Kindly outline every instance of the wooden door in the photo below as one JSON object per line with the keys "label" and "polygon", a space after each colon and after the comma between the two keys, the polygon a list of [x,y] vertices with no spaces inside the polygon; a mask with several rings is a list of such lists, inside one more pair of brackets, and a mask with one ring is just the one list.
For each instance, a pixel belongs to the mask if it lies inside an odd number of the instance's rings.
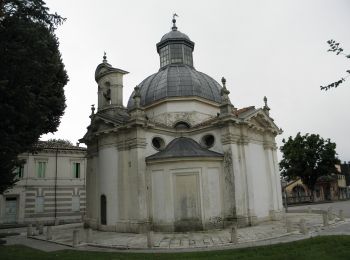
{"label": "wooden door", "polygon": [[10,198],[6,198],[5,213],[5,222],[8,223],[13,223],[17,222],[17,198],[15,197],[8,197]]}

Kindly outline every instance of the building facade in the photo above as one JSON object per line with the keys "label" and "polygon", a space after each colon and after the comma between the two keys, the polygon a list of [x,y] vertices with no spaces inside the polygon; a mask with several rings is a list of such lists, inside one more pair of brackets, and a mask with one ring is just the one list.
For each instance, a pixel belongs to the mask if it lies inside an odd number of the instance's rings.
{"label": "building facade", "polygon": [[123,76],[129,72],[111,66],[104,55],[103,62],[97,66],[95,77],[98,87],[98,104],[97,111],[92,107],[90,126],[81,141],[87,145],[87,206],[86,223],[93,228],[121,232],[142,232],[150,228],[156,231],[173,231],[202,230],[226,227],[236,223],[241,226],[252,225],[260,221],[279,218],[282,211],[282,197],[276,150],[275,138],[281,131],[270,116],[266,97],[262,108],[249,107],[238,109],[231,104],[224,77],[221,85],[211,77],[195,69],[193,63],[193,54],[194,44],[188,36],[178,31],[173,18],[173,26],[170,32],[164,35],[156,46],[160,59],[160,70],[146,78],[135,88],[126,107],[123,104]]}
{"label": "building facade", "polygon": [[285,198],[288,204],[297,204],[301,203],[312,202],[344,200],[350,198],[347,193],[347,188],[345,175],[342,173],[340,165],[335,165],[337,172],[336,174],[334,173],[324,176],[319,177],[315,185],[314,195],[312,199],[312,193],[305,184],[303,184],[302,180],[299,178],[286,184],[283,188]]}
{"label": "building facade", "polygon": [[20,223],[18,224],[39,222],[49,224],[58,220],[60,223],[81,222],[85,211],[85,196],[86,148],[70,145],[59,145],[48,142],[38,142],[39,150],[36,154],[28,153],[22,154],[18,157],[24,161],[23,165],[17,169],[18,177],[18,181],[13,188],[6,191],[0,197],[0,223],[4,224],[13,223]]}

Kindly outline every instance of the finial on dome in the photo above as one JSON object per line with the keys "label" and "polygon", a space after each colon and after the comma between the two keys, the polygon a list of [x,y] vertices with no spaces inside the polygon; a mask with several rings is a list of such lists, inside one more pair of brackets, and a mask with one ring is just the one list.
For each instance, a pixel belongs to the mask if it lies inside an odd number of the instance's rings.
{"label": "finial on dome", "polygon": [[173,20],[172,18],[173,25],[172,30],[175,31],[177,30],[176,24],[176,20],[175,17],[179,17],[175,12],[173,15]]}
{"label": "finial on dome", "polygon": [[221,80],[223,87],[224,88],[226,88],[226,80],[223,76]]}
{"label": "finial on dome", "polygon": [[134,89],[134,97],[141,97],[140,87],[138,86],[137,85]]}
{"label": "finial on dome", "polygon": [[91,106],[91,116],[94,115],[95,109],[95,107],[93,103]]}
{"label": "finial on dome", "polygon": [[270,107],[269,109],[267,102],[267,98],[268,97],[264,96],[263,101],[264,101],[264,105],[263,109],[268,115],[269,113]]}
{"label": "finial on dome", "polygon": [[141,96],[140,87],[138,86],[137,85],[134,89],[134,93],[133,98],[135,101],[135,107],[138,108],[140,107],[140,100]]}
{"label": "finial on dome", "polygon": [[103,63],[107,63],[107,59],[106,52],[104,52],[103,61]]}
{"label": "finial on dome", "polygon": [[231,93],[230,92],[226,87],[226,80],[223,76],[221,80],[223,87],[224,88],[222,88],[220,93],[222,97],[222,102],[225,103],[230,103],[229,97],[227,96]]}

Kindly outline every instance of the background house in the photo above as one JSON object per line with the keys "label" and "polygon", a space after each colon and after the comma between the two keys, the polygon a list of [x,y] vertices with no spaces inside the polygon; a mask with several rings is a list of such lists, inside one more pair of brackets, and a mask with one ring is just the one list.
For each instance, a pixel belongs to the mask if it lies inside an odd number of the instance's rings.
{"label": "background house", "polygon": [[17,171],[19,180],[13,188],[6,191],[0,197],[0,223],[26,223],[37,222],[52,223],[56,220],[65,223],[81,221],[85,211],[85,183],[86,161],[85,157],[86,149],[82,147],[72,145],[67,143],[39,142],[38,146],[40,150],[37,154],[27,153],[21,154],[18,158],[23,159],[24,163]]}
{"label": "background house", "polygon": [[[321,176],[317,181],[315,186],[314,197],[314,202],[325,201],[329,201],[340,200],[350,198],[347,194],[347,190],[346,179],[344,174],[342,174],[340,165],[335,165],[338,172],[337,174],[332,173],[332,174],[325,176]],[[302,180],[299,178],[283,185],[284,196],[287,196],[287,204],[294,204],[308,202],[312,202],[311,192],[306,185],[303,184]]]}

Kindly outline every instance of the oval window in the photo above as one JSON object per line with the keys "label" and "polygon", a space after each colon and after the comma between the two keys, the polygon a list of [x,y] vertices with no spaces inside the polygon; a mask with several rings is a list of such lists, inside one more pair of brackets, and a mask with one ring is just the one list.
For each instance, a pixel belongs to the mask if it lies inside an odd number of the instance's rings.
{"label": "oval window", "polygon": [[203,146],[207,148],[211,148],[214,144],[215,143],[215,139],[213,135],[212,134],[208,134],[208,135],[203,136],[202,141],[203,142],[201,142]]}
{"label": "oval window", "polygon": [[165,146],[165,142],[162,138],[158,137],[154,137],[152,140],[152,146],[157,150],[162,150]]}

